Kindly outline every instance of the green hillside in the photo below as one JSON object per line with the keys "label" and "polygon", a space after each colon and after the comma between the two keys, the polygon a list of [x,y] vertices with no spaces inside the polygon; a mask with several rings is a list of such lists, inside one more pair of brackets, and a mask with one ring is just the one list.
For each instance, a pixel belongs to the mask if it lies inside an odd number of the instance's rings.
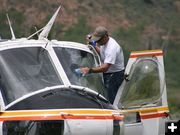
{"label": "green hillside", "polygon": [[61,2],[62,8],[55,24],[50,34],[51,39],[75,41],[85,43],[85,35],[93,31],[94,28],[99,25],[104,25],[109,29],[112,36],[119,41],[124,50],[126,62],[131,51],[137,50],[158,49],[163,49],[165,54],[164,60],[165,64],[167,88],[168,92],[168,99],[172,117],[180,118],[180,58],[178,58],[180,50],[180,1],[178,0],[108,0],[104,1],[104,0],[93,1],[85,0],[58,0],[59,4],[56,0],[43,0],[43,2],[39,0],[34,0],[30,1],[26,0],[3,0],[0,6],[0,36],[3,38],[11,38],[10,33],[6,17],[6,13],[8,13],[11,19],[13,27],[16,37],[27,37],[37,30],[34,29],[43,27],[60,4]]}

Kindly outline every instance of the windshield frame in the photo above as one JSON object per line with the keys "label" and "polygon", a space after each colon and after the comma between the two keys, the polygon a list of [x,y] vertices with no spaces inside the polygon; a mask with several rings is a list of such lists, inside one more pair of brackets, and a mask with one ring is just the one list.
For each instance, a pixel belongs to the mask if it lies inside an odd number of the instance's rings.
{"label": "windshield frame", "polygon": [[[63,41],[52,40],[50,41],[46,41],[32,40],[20,39],[18,40],[3,42],[0,47],[0,52],[6,50],[14,49],[19,48],[39,47],[43,48],[42,51],[47,51],[49,55],[49,59],[50,59],[54,69],[55,69],[57,76],[58,74],[58,79],[60,79],[63,83],[62,85],[68,86],[72,86],[74,85],[70,83],[69,80],[64,72],[64,70],[61,63],[60,63],[54,50],[53,47],[62,47],[74,49],[81,50],[89,53],[92,54],[97,65],[95,66],[99,66],[97,60],[98,59],[95,59],[94,53],[89,49],[87,45],[75,42]],[[108,99],[103,94],[91,88],[85,86],[81,86],[75,85],[73,86],[81,87],[84,89],[89,89],[92,93],[96,93],[97,95],[103,97],[104,99]],[[1,98],[0,103],[1,101],[2,109],[0,110],[4,110],[7,105],[6,103],[5,105],[3,98]],[[29,95],[30,94],[28,94],[24,96],[24,98]],[[0,96],[3,97],[1,93],[0,92]],[[17,103],[19,100],[18,98]],[[14,100],[12,103],[13,104]],[[54,87],[53,85],[52,87]],[[40,88],[39,90],[41,90]]]}

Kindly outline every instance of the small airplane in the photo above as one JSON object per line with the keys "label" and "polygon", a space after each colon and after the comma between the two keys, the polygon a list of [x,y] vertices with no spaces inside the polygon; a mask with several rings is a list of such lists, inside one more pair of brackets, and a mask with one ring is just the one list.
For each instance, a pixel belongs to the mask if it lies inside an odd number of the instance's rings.
{"label": "small airplane", "polygon": [[[109,102],[103,85],[102,74],[92,74],[85,76],[80,76],[74,71],[79,67],[83,66],[93,67],[101,64],[99,56],[92,46],[74,42],[66,41],[48,40],[48,35],[51,28],[60,9],[60,6],[45,27],[39,30],[27,38],[16,39],[9,20],[10,28],[12,35],[12,40],[7,40],[1,39],[0,42],[0,135],[89,135],[161,135],[165,134],[165,122],[169,119],[168,115],[169,111],[167,101],[165,77],[163,58],[163,50],[152,50],[132,52],[128,61],[125,72],[125,78],[121,86],[118,91],[117,95],[113,104]],[[30,39],[36,34],[38,34],[38,40]]]}

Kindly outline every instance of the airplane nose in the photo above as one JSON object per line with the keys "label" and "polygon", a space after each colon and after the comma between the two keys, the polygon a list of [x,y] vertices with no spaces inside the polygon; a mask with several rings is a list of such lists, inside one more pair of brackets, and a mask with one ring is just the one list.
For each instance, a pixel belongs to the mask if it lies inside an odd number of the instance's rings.
{"label": "airplane nose", "polygon": [[35,94],[23,99],[20,101],[14,104],[5,110],[25,110],[44,109],[58,109],[77,108],[102,108],[103,105],[103,108],[112,108],[112,106],[104,101],[102,101],[96,100],[97,97],[95,98],[90,94],[81,90],[70,88],[56,88],[58,89],[53,89]]}

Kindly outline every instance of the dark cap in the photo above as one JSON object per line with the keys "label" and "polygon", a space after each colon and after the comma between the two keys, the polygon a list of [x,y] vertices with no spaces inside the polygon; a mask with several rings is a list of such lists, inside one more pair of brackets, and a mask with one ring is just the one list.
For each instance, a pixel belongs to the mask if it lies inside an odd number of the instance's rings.
{"label": "dark cap", "polygon": [[93,33],[91,38],[92,40],[97,41],[101,39],[101,38],[107,34],[108,34],[108,32],[106,28],[102,26],[98,26],[100,27],[97,27]]}

